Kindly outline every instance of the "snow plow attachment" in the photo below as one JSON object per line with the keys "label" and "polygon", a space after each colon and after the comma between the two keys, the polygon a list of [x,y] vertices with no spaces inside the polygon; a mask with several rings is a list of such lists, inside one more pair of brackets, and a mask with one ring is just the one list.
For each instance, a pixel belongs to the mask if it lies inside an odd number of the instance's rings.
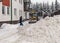
{"label": "snow plow attachment", "polygon": [[29,23],[36,23],[37,22],[37,18],[35,17],[31,17]]}

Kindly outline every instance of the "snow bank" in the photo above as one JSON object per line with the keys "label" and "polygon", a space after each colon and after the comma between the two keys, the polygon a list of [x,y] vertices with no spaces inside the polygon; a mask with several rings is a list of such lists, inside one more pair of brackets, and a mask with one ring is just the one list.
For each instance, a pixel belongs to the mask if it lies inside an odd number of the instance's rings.
{"label": "snow bank", "polygon": [[[28,43],[60,43],[60,15],[56,15],[58,16],[51,17],[47,17],[44,19],[42,19],[36,23],[32,25],[28,28],[20,29],[20,34],[22,35],[22,39],[18,39],[20,40],[17,42],[21,43],[25,43],[25,42]],[[24,41],[24,42],[23,42],[23,41]]]}
{"label": "snow bank", "polygon": [[[24,26],[23,27],[19,27],[17,30],[17,28],[19,24],[14,25],[8,24],[4,24],[0,27],[2,28],[0,31],[0,43],[60,43],[60,15],[57,15],[53,17],[47,17],[44,19],[42,19],[36,23],[31,25],[32,24],[28,25],[30,24],[26,24],[29,22],[24,22]],[[18,30],[19,28],[19,32]]]}
{"label": "snow bank", "polygon": [[14,43],[21,37],[23,36],[19,34],[19,30],[17,28],[23,29],[21,28],[24,27],[22,28],[28,27],[25,25],[29,25],[28,24],[27,20],[26,22],[23,22],[24,26],[20,26],[19,22],[18,24],[10,24],[4,23],[0,28],[1,28],[0,31],[0,43]]}
{"label": "snow bank", "polygon": [[18,24],[14,25],[4,23],[1,27],[3,29],[0,29],[0,43],[10,43],[16,41],[19,37],[17,28],[18,26]]}

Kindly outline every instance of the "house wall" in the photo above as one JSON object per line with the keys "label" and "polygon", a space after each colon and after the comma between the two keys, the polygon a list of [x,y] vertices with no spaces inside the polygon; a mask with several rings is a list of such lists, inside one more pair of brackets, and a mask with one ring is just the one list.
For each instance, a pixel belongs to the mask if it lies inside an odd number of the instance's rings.
{"label": "house wall", "polygon": [[[14,1],[16,0],[12,0],[12,20],[15,21],[19,20],[19,17],[22,16],[23,16],[23,20],[24,18],[24,13],[23,4],[23,0],[22,0],[22,4],[18,2],[20,1],[18,0]],[[3,21],[11,21],[11,5],[9,8],[9,14],[7,14],[7,6],[3,6],[5,7],[5,14],[2,14],[2,5],[3,7],[2,2],[0,2],[0,22]],[[17,10],[16,15],[14,13],[14,8],[18,9]]]}

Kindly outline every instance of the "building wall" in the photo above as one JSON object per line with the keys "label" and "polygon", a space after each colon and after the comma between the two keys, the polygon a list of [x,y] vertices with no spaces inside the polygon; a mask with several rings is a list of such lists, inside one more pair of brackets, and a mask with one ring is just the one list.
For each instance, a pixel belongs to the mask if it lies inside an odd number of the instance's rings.
{"label": "building wall", "polygon": [[[23,16],[24,12],[23,5],[23,0],[22,1],[22,3],[19,3],[19,0],[14,1],[15,0],[13,0],[12,4],[13,2],[12,6],[13,8],[12,9],[14,13],[14,8],[18,9],[17,10],[17,14],[15,16],[13,12],[13,20],[19,20],[20,15],[21,16]],[[17,1],[17,2],[16,3],[16,1]],[[15,4],[14,5],[14,3],[15,3]],[[20,13],[20,14],[19,15],[19,13]]]}
{"label": "building wall", "polygon": [[8,7],[5,7],[5,14],[2,14],[2,2],[0,2],[0,22],[3,21],[9,21],[10,20],[10,16],[6,14],[7,12],[6,8]]}
{"label": "building wall", "polygon": [[29,12],[25,11],[25,19],[29,19]]}
{"label": "building wall", "polygon": [[30,4],[31,0],[24,0],[24,9],[25,15],[25,19],[29,19],[29,14],[30,8],[29,10],[30,6],[31,2]]}
{"label": "building wall", "polygon": [[[12,0],[12,13],[13,21],[19,20],[19,17],[22,16],[23,16],[23,20],[24,18],[24,13],[23,4],[23,0],[22,0],[20,4],[19,1],[19,0],[14,1],[16,0]],[[11,5],[9,8],[9,14],[7,14],[7,6],[3,6],[5,7],[5,14],[2,14],[2,5],[3,7],[2,2],[0,2],[0,22],[3,21],[11,21]],[[16,8],[17,11],[15,16],[14,12],[14,8]]]}
{"label": "building wall", "polygon": [[23,6],[22,5],[23,10],[22,8],[22,13],[23,21],[25,19],[25,15],[24,6],[24,0],[22,0],[23,4],[22,2]]}

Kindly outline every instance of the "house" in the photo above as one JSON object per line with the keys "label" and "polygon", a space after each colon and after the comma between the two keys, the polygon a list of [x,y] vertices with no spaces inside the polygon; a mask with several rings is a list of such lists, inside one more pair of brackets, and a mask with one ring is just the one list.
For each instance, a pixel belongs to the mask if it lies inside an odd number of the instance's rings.
{"label": "house", "polygon": [[[20,15],[21,16],[22,16],[24,20],[24,9],[23,0],[12,0],[12,22],[14,23],[18,23]],[[11,0],[10,1],[10,6],[9,7],[2,4],[2,1],[0,1],[0,24],[5,23],[11,23]]]}

